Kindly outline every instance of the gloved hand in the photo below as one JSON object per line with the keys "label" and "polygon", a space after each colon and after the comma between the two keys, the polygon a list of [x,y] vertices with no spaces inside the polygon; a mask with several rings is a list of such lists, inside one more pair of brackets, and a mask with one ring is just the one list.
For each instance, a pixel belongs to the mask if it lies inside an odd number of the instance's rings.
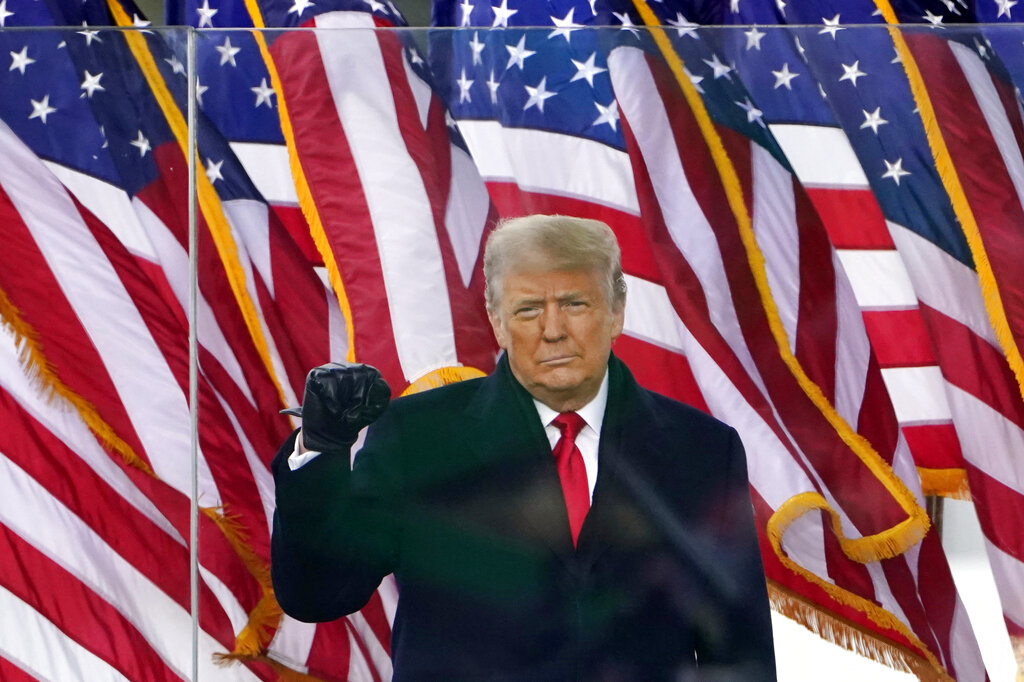
{"label": "gloved hand", "polygon": [[347,451],[355,441],[360,430],[377,419],[387,408],[392,392],[377,369],[369,365],[332,362],[312,369],[307,376],[302,407],[282,410],[283,414],[290,414],[302,417],[302,436],[304,448],[317,451]]}

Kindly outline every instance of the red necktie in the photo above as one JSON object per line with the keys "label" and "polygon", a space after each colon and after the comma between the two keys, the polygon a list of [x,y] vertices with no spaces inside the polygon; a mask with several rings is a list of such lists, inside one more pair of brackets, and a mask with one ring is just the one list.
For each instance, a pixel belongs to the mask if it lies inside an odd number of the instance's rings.
{"label": "red necktie", "polygon": [[575,412],[560,413],[552,422],[561,432],[561,437],[556,444],[553,451],[567,509],[573,543],[575,547],[580,530],[590,505],[590,496],[586,470],[581,453],[575,442],[575,438],[586,424],[583,418]]}

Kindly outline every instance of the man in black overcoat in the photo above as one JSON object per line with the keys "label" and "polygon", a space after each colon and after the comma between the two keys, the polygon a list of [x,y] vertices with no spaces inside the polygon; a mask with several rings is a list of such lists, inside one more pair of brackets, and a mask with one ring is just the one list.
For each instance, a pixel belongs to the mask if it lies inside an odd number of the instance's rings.
{"label": "man in black overcoat", "polygon": [[[386,574],[394,573],[400,594],[390,643],[395,682],[475,680],[557,681],[774,680],[775,672],[771,623],[740,438],[732,428],[693,408],[642,388],[610,350],[623,325],[626,293],[615,236],[603,222],[558,216],[530,216],[502,222],[488,238],[484,266],[488,312],[502,355],[493,374],[388,402],[389,390],[373,367],[332,363],[315,369],[308,376],[302,411],[303,428],[285,442],[273,463],[277,500],[272,542],[272,576],[277,599],[285,612],[303,621],[329,621],[362,608]],[[352,467],[349,452],[361,428],[373,422]]]}

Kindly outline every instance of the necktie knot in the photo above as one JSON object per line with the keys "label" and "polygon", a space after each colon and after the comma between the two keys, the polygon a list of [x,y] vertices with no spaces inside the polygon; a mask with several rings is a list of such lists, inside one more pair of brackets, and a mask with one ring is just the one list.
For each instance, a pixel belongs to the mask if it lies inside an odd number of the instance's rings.
{"label": "necktie knot", "polygon": [[573,443],[576,437],[586,424],[585,420],[576,412],[568,412],[566,413],[560,413],[552,422],[559,430],[563,438]]}

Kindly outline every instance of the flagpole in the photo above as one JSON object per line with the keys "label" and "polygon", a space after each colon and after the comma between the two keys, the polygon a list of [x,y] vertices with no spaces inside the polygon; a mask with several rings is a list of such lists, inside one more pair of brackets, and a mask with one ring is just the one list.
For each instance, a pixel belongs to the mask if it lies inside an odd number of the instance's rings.
{"label": "flagpole", "polygon": [[198,682],[199,589],[198,580],[198,524],[199,520],[198,489],[198,372],[197,311],[198,289],[196,159],[196,89],[197,79],[195,51],[195,30],[189,26],[187,36],[187,62],[188,84],[187,109],[188,151],[187,155],[188,171],[189,308],[189,389],[191,474],[190,517],[190,603],[192,618],[191,644],[192,658],[191,681]]}

